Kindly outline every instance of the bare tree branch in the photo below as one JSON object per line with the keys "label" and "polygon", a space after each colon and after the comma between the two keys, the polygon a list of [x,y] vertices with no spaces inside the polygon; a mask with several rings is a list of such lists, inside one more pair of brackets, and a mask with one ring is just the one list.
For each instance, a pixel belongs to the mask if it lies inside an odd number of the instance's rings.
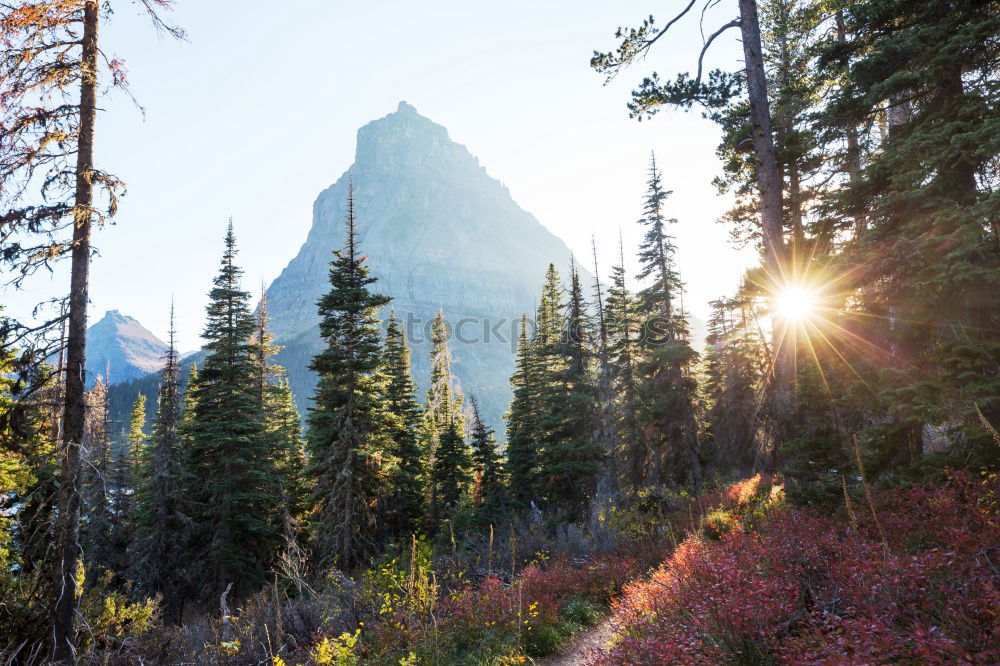
{"label": "bare tree branch", "polygon": [[700,84],[703,71],[703,59],[708,49],[716,38],[729,29],[740,26],[740,20],[737,18],[724,25],[714,33],[704,42],[703,47],[699,55],[697,73],[695,80],[696,84]]}

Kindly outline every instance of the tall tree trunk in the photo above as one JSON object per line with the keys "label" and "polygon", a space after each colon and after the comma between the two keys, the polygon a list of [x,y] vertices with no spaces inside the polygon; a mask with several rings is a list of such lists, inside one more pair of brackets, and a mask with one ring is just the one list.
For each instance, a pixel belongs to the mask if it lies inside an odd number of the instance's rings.
{"label": "tall tree trunk", "polygon": [[[860,179],[861,164],[860,159],[860,148],[857,128],[852,124],[847,127],[845,132],[847,145],[846,156],[846,170],[848,175],[849,183],[852,188],[856,186]],[[836,14],[837,40],[842,44],[847,44],[846,24],[842,10],[838,10]],[[865,219],[859,210],[855,210],[853,214],[855,230],[855,237],[859,237],[865,230],[866,226]],[[844,56],[843,63],[845,74],[849,64],[847,56]]]}
{"label": "tall tree trunk", "polygon": [[781,3],[782,20],[782,27],[779,32],[780,54],[780,94],[776,112],[778,125],[776,133],[777,147],[780,158],[778,162],[779,176],[783,180],[786,174],[788,178],[788,192],[787,196],[789,213],[791,224],[791,258],[793,265],[797,267],[797,261],[804,246],[804,233],[802,222],[800,187],[800,174],[798,162],[789,152],[788,144],[794,129],[794,120],[791,101],[785,98],[791,96],[789,92],[790,84],[789,77],[790,63],[787,30],[789,8],[787,3]]}
{"label": "tall tree trunk", "polygon": [[81,448],[85,427],[85,364],[92,198],[93,150],[96,108],[99,9],[97,0],[87,0],[84,6],[81,70],[80,114],[75,192],[73,246],[71,256],[71,277],[66,347],[65,405],[58,521],[57,564],[58,569],[57,594],[53,611],[51,662],[58,664],[75,664],[73,641],[77,592],[76,575],[80,563],[79,542],[81,499]]}
{"label": "tall tree trunk", "polygon": [[344,511],[342,537],[341,567],[342,571],[350,571],[353,565],[353,550],[354,546],[353,539],[355,529],[353,511],[355,499],[353,495],[353,451],[348,453],[348,458],[343,473],[345,477],[347,486],[345,493]]}
{"label": "tall tree trunk", "polygon": [[[779,287],[791,278],[783,235],[782,210],[782,182],[776,154],[763,58],[756,0],[739,0],[742,34],[754,146],[758,162],[757,171],[764,250],[764,265],[773,286]],[[772,336],[774,355],[773,373],[775,406],[780,438],[791,413],[792,400],[791,391],[794,368],[791,344],[782,338],[782,332],[776,326]]]}

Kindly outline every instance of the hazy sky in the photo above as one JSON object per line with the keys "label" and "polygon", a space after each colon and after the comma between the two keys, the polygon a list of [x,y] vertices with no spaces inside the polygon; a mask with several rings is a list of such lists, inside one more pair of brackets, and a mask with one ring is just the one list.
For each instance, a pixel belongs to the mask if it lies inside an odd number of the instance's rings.
{"label": "hazy sky", "polygon": [[[406,100],[476,155],[490,174],[508,185],[514,199],[590,263],[590,235],[596,234],[605,275],[616,252],[619,227],[624,231],[628,261],[633,264],[649,150],[655,150],[672,196],[667,209],[681,221],[675,229],[688,308],[704,318],[709,300],[732,290],[753,256],[729,246],[727,228],[714,221],[727,206],[710,183],[719,170],[716,127],[697,113],[665,112],[642,124],[626,117],[627,92],[650,70],[668,74],[693,68],[701,43],[697,16],[687,18],[648,58],[609,87],[588,65],[592,50],[613,48],[615,27],[636,24],[653,11],[662,25],[681,2],[560,0],[345,2],[338,0],[230,1],[178,0],[171,17],[188,31],[187,43],[158,37],[131,2],[116,1],[117,12],[101,36],[107,55],[126,59],[133,93],[146,110],[145,118],[120,94],[105,103],[97,134],[98,165],[122,177],[129,187],[115,225],[96,232],[95,244],[102,253],[93,263],[91,322],[116,307],[164,338],[171,293],[177,301],[180,345],[185,351],[199,346],[206,296],[218,265],[226,219],[233,216],[249,289],[275,278],[306,239],[314,198],[353,162],[356,130]],[[40,296],[65,289],[65,276],[35,280],[24,294],[3,294],[15,313]],[[717,40],[707,65],[731,65],[740,59],[740,46],[733,36]],[[736,14],[735,0],[724,0],[705,20],[709,33]]]}

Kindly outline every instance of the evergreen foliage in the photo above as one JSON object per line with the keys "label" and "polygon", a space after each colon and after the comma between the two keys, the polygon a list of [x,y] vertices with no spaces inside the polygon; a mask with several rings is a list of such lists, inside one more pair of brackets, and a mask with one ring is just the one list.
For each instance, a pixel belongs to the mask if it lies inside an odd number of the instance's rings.
{"label": "evergreen foliage", "polygon": [[[74,256],[72,306],[36,330],[0,315],[0,661],[74,663],[158,662],[184,651],[183,661],[378,660],[526,659],[556,648],[576,618],[594,619],[591,600],[606,604],[635,559],[669,547],[676,562],[726,554],[702,578],[725,574],[728,591],[767,587],[767,562],[710,544],[755,546],[771,527],[822,526],[807,532],[773,530],[793,573],[819,550],[847,542],[874,564],[894,555],[917,572],[928,560],[948,576],[908,592],[923,609],[940,606],[932,589],[980,590],[954,607],[946,627],[899,617],[884,626],[829,612],[845,587],[833,585],[822,600],[796,582],[768,598],[784,609],[801,588],[823,622],[772,626],[785,652],[766,651],[758,638],[724,646],[646,623],[658,583],[683,583],[673,565],[619,609],[669,640],[669,653],[795,660],[821,643],[831,654],[946,655],[986,663],[992,655],[996,571],[985,534],[994,528],[996,471],[1000,466],[1000,197],[1000,0],[737,0],[739,16],[706,37],[695,76],[647,77],[632,94],[631,115],[648,119],[662,108],[700,106],[721,131],[717,188],[733,200],[723,218],[737,241],[755,246],[762,258],[734,292],[712,301],[704,355],[692,348],[667,190],[654,155],[649,163],[635,276],[626,269],[624,244],[603,290],[594,244],[594,296],[588,304],[575,261],[564,284],[554,263],[544,273],[534,320],[520,320],[504,446],[453,377],[448,322],[440,308],[431,326],[430,380],[423,407],[417,400],[406,330],[391,311],[382,340],[379,317],[386,304],[359,244],[353,184],[349,187],[344,247],[332,254],[328,292],[317,302],[323,346],[309,367],[319,376],[305,432],[285,370],[276,364],[265,291],[255,314],[241,280],[232,221],[208,305],[203,362],[191,365],[185,392],[171,309],[170,341],[162,371],[122,389],[102,380],[83,393],[90,219],[102,217],[88,192],[97,183],[113,195],[121,184],[92,168],[92,141],[73,129],[93,125],[95,70],[74,55],[85,44],[91,65],[97,60],[97,3],[14,3],[0,20],[0,36],[10,48],[0,65],[14,123],[0,134],[0,199],[10,204],[0,235],[13,286],[64,254]],[[619,29],[617,50],[593,55],[592,66],[612,77],[649,53],[667,30],[699,4],[691,1],[662,30],[651,17],[635,29]],[[702,73],[702,59],[714,40],[733,27],[742,30],[744,66]],[[615,649],[624,662],[662,659],[662,648],[624,635]],[[672,613],[682,620],[704,605],[705,590],[681,584]],[[33,98],[79,82],[91,99],[63,107]],[[41,175],[60,196],[38,207],[23,198]],[[785,499],[846,516],[851,525],[831,523],[820,513],[781,506]],[[879,493],[873,487],[947,478],[940,486]],[[109,409],[112,393],[133,395],[143,386],[128,415]],[[328,630],[369,616],[381,618],[333,640]],[[931,519],[969,527],[926,540]],[[199,614],[193,626],[162,630],[156,608],[166,623],[180,625],[187,610]],[[494,526],[510,537],[509,566],[495,542]],[[856,579],[861,565],[848,562],[837,575]],[[74,205],[66,187],[77,177],[82,199]],[[738,604],[757,629],[760,610]],[[46,339],[65,319],[65,340]],[[84,162],[74,171],[66,160],[78,151]],[[679,543],[681,525],[699,531]],[[701,0],[703,18],[717,2]]]}
{"label": "evergreen foliage", "polygon": [[38,604],[51,589],[51,570],[52,510],[57,474],[56,449],[47,433],[52,425],[45,408],[48,369],[22,365],[22,358],[8,342],[6,330],[0,325],[0,599],[0,636],[24,635],[45,626],[44,608]]}
{"label": "evergreen foliage", "polygon": [[471,447],[476,479],[476,507],[478,520],[484,524],[498,524],[504,517],[504,512],[508,504],[507,500],[506,477],[502,458],[499,452],[494,431],[482,421],[476,400],[473,396],[470,401],[472,410]]}
{"label": "evergreen foliage", "polygon": [[390,516],[387,520],[390,533],[397,537],[405,537],[414,533],[419,527],[424,514],[424,486],[427,476],[427,463],[420,439],[423,415],[416,398],[416,389],[411,374],[410,351],[406,341],[405,327],[396,320],[395,313],[391,311],[385,334],[385,371],[388,377],[385,396],[385,411],[392,417],[391,434],[395,462],[391,483],[392,493],[388,499]]}
{"label": "evergreen foliage", "polygon": [[330,270],[331,289],[317,304],[321,316],[320,331],[328,346],[313,359],[311,367],[319,376],[313,406],[308,415],[307,445],[309,454],[307,473],[313,483],[312,506],[312,525],[315,557],[320,564],[337,564],[348,571],[375,549],[376,506],[387,482],[391,456],[390,424],[384,409],[385,377],[382,363],[377,314],[391,299],[371,292],[370,287],[375,281],[357,247],[357,234],[352,187],[348,201],[345,248],[336,251]]}
{"label": "evergreen foliage", "polygon": [[468,497],[473,480],[472,455],[466,440],[463,426],[458,416],[453,414],[440,431],[432,479],[434,485],[439,517],[443,519],[449,517]]}
{"label": "evergreen foliage", "polygon": [[241,595],[262,584],[279,538],[268,512],[273,505],[267,445],[250,341],[254,323],[249,307],[249,294],[240,288],[241,269],[235,264],[237,249],[231,221],[227,230],[221,266],[211,291],[204,332],[206,356],[196,382],[189,383],[192,403],[185,418],[187,488],[185,494],[193,509],[189,562],[199,573],[199,592],[208,597],[232,584]]}
{"label": "evergreen foliage", "polygon": [[451,357],[448,341],[451,330],[440,309],[431,325],[431,373],[424,411],[425,417],[424,436],[430,459],[430,522],[433,530],[455,509],[471,485],[471,462],[468,447],[465,441],[465,426],[462,408],[464,400],[462,394],[454,385],[451,369]]}
{"label": "evergreen foliage", "polygon": [[582,518],[595,488],[603,454],[594,438],[596,428],[597,396],[591,369],[591,347],[590,328],[578,273],[573,266],[571,273],[570,288],[565,305],[558,303],[557,276],[551,266],[543,293],[543,303],[555,303],[557,308],[546,313],[546,323],[552,327],[547,334],[551,338],[540,340],[542,350],[550,359],[547,365],[550,374],[543,388],[540,403],[544,413],[541,423],[545,437],[539,463],[539,477],[548,503],[573,519]]}
{"label": "evergreen foliage", "polygon": [[535,366],[534,349],[529,336],[529,323],[526,315],[521,316],[517,346],[516,369],[511,379],[514,394],[507,417],[507,467],[510,478],[509,487],[512,502],[521,509],[526,509],[536,497],[539,438],[538,420],[540,415],[537,397],[537,370]]}
{"label": "evergreen foliage", "polygon": [[753,319],[752,306],[746,296],[731,299],[723,298],[711,302],[712,314],[708,321],[708,333],[703,364],[704,438],[708,443],[713,468],[729,472],[746,473],[756,468],[761,448],[757,423],[761,402],[762,381],[766,371],[767,357],[763,338],[759,335]]}
{"label": "evergreen foliage", "polygon": [[637,373],[639,324],[634,295],[629,292],[623,254],[623,245],[619,244],[619,263],[612,267],[611,282],[605,307],[605,314],[608,332],[608,354],[611,367],[611,388],[616,397],[616,415],[615,426],[620,449],[621,462],[618,466],[626,484],[637,490],[645,479],[645,439],[639,421],[640,408]]}
{"label": "evergreen foliage", "polygon": [[[147,444],[139,450],[133,520],[134,534],[129,553],[131,579],[140,593],[149,596],[161,595],[167,621],[180,622],[185,585],[186,543],[190,521],[191,507],[183,493],[184,481],[184,455],[181,437],[181,397],[179,389],[180,372],[173,319],[173,307],[171,307],[171,323],[168,347],[162,372],[156,413],[153,421],[152,434]],[[196,385],[196,366],[192,366],[193,381]]]}
{"label": "evergreen foliage", "polygon": [[652,156],[642,218],[638,221],[646,230],[639,251],[640,270],[638,278],[647,285],[638,292],[635,307],[641,322],[636,370],[648,469],[648,479],[655,484],[686,483],[697,489],[701,484],[701,474],[694,403],[697,385],[691,368],[698,356],[687,341],[687,321],[678,307],[682,286],[674,264],[674,241],[667,233],[667,225],[677,221],[665,216],[664,205],[670,193],[661,186],[661,175]]}
{"label": "evergreen foliage", "polygon": [[273,336],[269,330],[266,291],[262,290],[250,350],[254,366],[255,391],[263,417],[264,437],[267,453],[270,491],[277,509],[273,517],[276,529],[283,534],[286,544],[300,534],[304,526],[302,521],[306,507],[306,494],[304,471],[304,447],[301,429],[301,420],[290,389],[285,369],[269,360],[281,349],[273,343]]}
{"label": "evergreen foliage", "polygon": [[101,570],[112,570],[114,565],[111,538],[113,523],[113,502],[111,482],[113,465],[112,443],[110,438],[108,416],[107,386],[104,380],[98,380],[92,388],[87,391],[87,413],[85,434],[86,464],[83,476],[83,510],[81,530],[81,541],[86,558],[85,563],[94,575],[100,575]]}
{"label": "evergreen foliage", "polygon": [[861,173],[833,203],[832,217],[861,216],[866,227],[845,251],[845,261],[862,267],[848,286],[859,291],[857,312],[846,324],[889,353],[864,380],[877,383],[878,410],[891,416],[892,426],[874,428],[866,447],[872,472],[914,462],[920,453],[924,424],[942,426],[975,450],[988,451],[994,446],[975,410],[977,405],[988,422],[1000,422],[1000,348],[994,331],[1000,306],[997,284],[1000,273],[1000,206],[996,197],[1000,93],[996,80],[997,36],[1000,32],[1000,5],[996,2],[871,0],[843,8],[848,42],[825,42],[828,51],[818,62],[843,80],[817,129],[843,132],[845,128],[883,125],[884,133],[869,139]]}
{"label": "evergreen foliage", "polygon": [[110,538],[111,570],[118,576],[122,575],[128,567],[128,553],[134,530],[133,519],[133,504],[136,480],[135,475],[138,457],[141,453],[146,438],[143,429],[146,419],[146,398],[141,394],[137,397],[130,415],[128,428],[124,430],[118,448],[112,452],[111,471],[108,484],[111,524]]}

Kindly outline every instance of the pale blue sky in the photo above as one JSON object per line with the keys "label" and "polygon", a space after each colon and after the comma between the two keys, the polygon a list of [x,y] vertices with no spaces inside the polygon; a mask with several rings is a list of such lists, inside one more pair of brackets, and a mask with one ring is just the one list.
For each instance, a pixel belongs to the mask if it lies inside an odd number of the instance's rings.
{"label": "pale blue sky", "polygon": [[[678,24],[649,59],[606,88],[588,63],[592,50],[612,48],[617,25],[633,25],[653,11],[662,24],[681,2],[560,0],[491,2],[464,0],[342,2],[338,0],[242,0],[178,0],[172,18],[189,32],[187,43],[158,38],[131,3],[122,2],[102,37],[107,54],[127,61],[133,93],[146,109],[146,120],[120,95],[105,104],[96,143],[99,166],[121,176],[129,186],[115,225],[96,232],[95,244],[102,252],[93,265],[91,322],[115,307],[164,337],[171,294],[176,297],[181,348],[198,348],[206,295],[217,267],[225,221],[233,216],[249,289],[272,280],[295,254],[310,228],[312,200],[353,162],[356,129],[408,101],[476,155],[490,174],[508,185],[513,197],[589,263],[591,234],[597,235],[604,274],[617,252],[618,228],[623,228],[630,263],[640,232],[636,226],[649,151],[655,148],[666,185],[675,192],[668,207],[678,224],[679,265],[689,290],[685,303],[700,317],[707,315],[707,301],[733,289],[753,255],[728,246],[728,229],[714,221],[726,207],[710,183],[719,170],[716,127],[696,113],[667,112],[641,124],[626,117],[627,92],[650,70],[666,74],[693,68],[701,42],[696,15]],[[64,276],[33,281],[27,294],[3,296],[16,312],[28,301],[63,288]],[[708,64],[732,65],[741,57],[739,44],[730,32],[714,46]],[[706,19],[709,32],[735,15],[735,0],[724,0]]]}

